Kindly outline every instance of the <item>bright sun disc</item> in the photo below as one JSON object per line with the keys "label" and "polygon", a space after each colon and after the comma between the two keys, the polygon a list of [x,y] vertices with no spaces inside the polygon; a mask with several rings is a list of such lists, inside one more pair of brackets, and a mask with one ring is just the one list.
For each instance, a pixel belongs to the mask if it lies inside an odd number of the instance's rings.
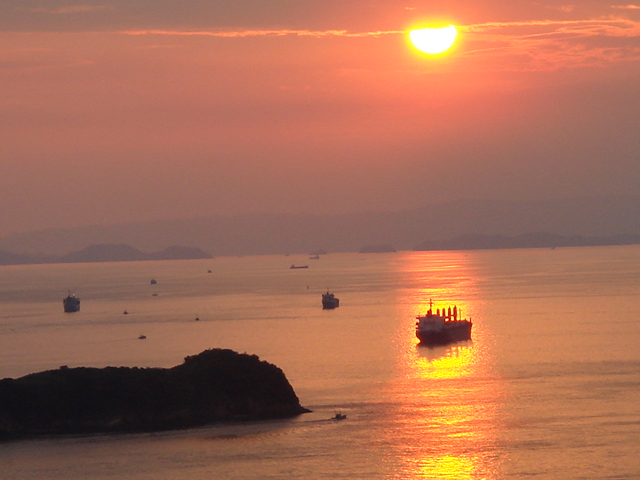
{"label": "bright sun disc", "polygon": [[457,36],[457,30],[455,26],[450,25],[445,27],[416,29],[409,32],[409,37],[413,45],[419,50],[424,53],[431,54],[439,54],[451,48]]}

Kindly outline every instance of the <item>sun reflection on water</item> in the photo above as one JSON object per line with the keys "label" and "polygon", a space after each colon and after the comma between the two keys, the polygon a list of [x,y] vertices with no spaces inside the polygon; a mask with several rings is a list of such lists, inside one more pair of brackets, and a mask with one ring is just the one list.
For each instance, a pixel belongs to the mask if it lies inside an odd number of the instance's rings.
{"label": "sun reflection on water", "polygon": [[443,456],[438,458],[427,458],[422,461],[419,470],[420,476],[450,479],[469,479],[474,478],[473,475],[475,469],[473,460],[471,459],[452,456]]}
{"label": "sun reflection on water", "polygon": [[416,315],[423,315],[429,307],[430,298],[439,309],[455,305],[463,309],[463,316],[469,318],[465,311],[481,318],[481,308],[475,287],[479,280],[468,256],[460,252],[429,252],[407,255],[406,261],[400,264],[407,285],[406,296],[398,302],[400,310],[397,334],[399,383],[391,387],[396,398],[401,398],[402,406],[395,412],[397,425],[394,431],[399,456],[404,459],[404,468],[407,478],[452,479],[496,479],[498,467],[498,410],[501,382],[493,373],[491,357],[482,329],[473,328],[472,341],[436,348],[419,347],[414,328]]}
{"label": "sun reflection on water", "polygon": [[447,348],[434,349],[419,347],[417,351],[418,357],[415,362],[415,375],[421,378],[432,378],[436,379],[457,378],[470,375],[473,371],[474,363],[475,359],[473,350],[471,345],[453,345]]}

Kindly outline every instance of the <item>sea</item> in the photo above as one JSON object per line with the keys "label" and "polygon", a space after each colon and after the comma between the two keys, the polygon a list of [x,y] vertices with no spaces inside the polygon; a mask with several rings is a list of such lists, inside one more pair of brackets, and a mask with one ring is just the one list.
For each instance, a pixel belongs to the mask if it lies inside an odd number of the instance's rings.
{"label": "sea", "polygon": [[[171,367],[208,348],[225,348],[256,355],[282,369],[308,413],[286,420],[218,424],[194,429],[152,433],[34,438],[0,443],[0,479],[183,480],[238,479],[602,479],[640,479],[640,245],[573,248],[381,253],[377,254],[331,253],[312,260],[308,255],[223,257],[203,260],[7,266],[0,267],[0,378],[13,378],[48,369],[87,366]],[[418,347],[414,317],[425,313],[431,300],[437,309],[456,305],[462,316],[473,320],[472,340],[439,348]],[[81,312],[63,314],[62,299],[69,291],[81,298]],[[322,310],[320,295],[328,290],[341,299],[339,309]],[[332,419],[338,411],[348,417],[343,420]],[[291,264],[309,266],[291,270]]]}

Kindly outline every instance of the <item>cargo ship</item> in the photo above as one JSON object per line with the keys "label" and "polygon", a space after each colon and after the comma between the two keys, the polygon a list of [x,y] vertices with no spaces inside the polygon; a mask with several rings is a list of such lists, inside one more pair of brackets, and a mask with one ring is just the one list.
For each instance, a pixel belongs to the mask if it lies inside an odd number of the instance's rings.
{"label": "cargo ship", "polygon": [[434,312],[433,307],[433,303],[430,299],[429,309],[425,315],[417,317],[416,328],[416,335],[419,340],[421,345],[434,346],[445,345],[456,342],[470,340],[471,336],[472,323],[470,319],[462,319],[457,306],[451,307],[442,310],[438,309]]}

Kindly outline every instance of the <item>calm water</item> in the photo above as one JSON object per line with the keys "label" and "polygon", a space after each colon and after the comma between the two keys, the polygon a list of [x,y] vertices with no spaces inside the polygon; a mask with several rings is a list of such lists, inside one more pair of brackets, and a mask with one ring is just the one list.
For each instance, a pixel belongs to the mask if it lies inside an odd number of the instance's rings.
{"label": "calm water", "polygon": [[[470,252],[401,252],[393,254],[332,254],[313,261],[304,256],[269,256],[190,261],[0,267],[0,379],[61,366],[172,366],[207,348],[222,347],[255,354],[283,369],[304,405],[314,412],[292,420],[216,426],[193,430],[139,435],[73,437],[0,443],[0,479],[173,479],[180,480],[278,478],[441,479],[640,479],[640,246],[562,249]],[[419,348],[413,330],[415,316],[424,312],[431,297],[440,307],[456,304],[474,321],[473,341],[446,348]],[[69,289],[83,299],[81,313],[63,314],[61,300]],[[329,287],[342,301],[339,309],[323,312],[319,295]],[[329,420],[337,410],[349,415],[343,422]],[[290,263],[309,264],[309,269],[289,270]]]}

